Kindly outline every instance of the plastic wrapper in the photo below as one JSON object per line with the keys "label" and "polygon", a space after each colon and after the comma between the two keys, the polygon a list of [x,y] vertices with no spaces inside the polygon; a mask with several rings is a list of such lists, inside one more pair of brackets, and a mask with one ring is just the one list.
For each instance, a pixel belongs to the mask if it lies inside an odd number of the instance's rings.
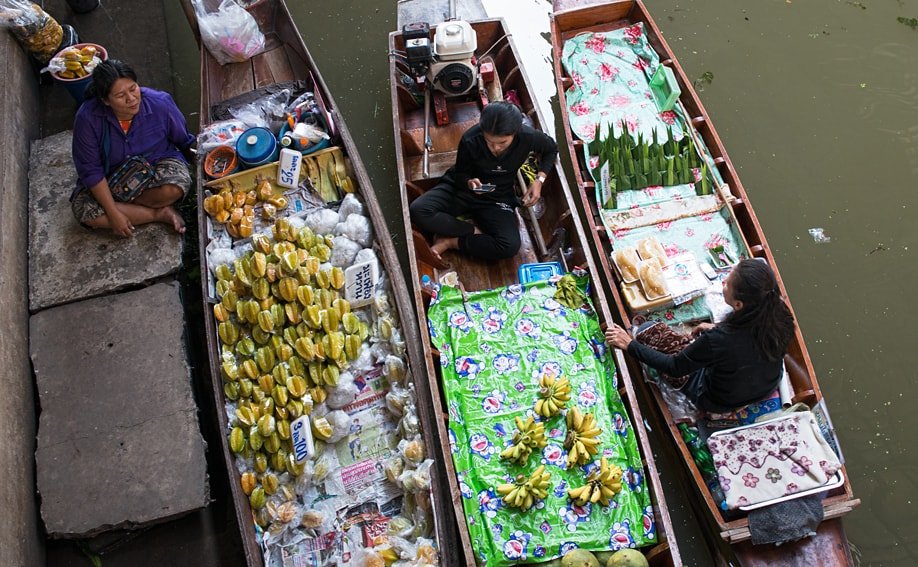
{"label": "plastic wrapper", "polygon": [[655,382],[659,389],[664,400],[667,404],[674,420],[677,422],[685,422],[694,423],[703,416],[702,414],[688,398],[681,391],[677,390],[662,380],[656,380]]}
{"label": "plastic wrapper", "polygon": [[344,268],[353,265],[358,254],[362,249],[361,245],[344,236],[338,236],[334,237],[332,251],[330,259],[331,265]]}
{"label": "plastic wrapper", "polygon": [[422,439],[418,436],[411,440],[403,439],[398,443],[397,450],[407,462],[415,466],[419,465],[425,459],[425,452]]}
{"label": "plastic wrapper", "polygon": [[364,207],[355,194],[347,194],[342,200],[338,211],[340,219],[343,223],[351,214],[356,214],[361,216],[365,216],[364,211]]}
{"label": "plastic wrapper", "polygon": [[339,409],[354,401],[358,393],[357,387],[354,383],[354,376],[349,372],[342,372],[339,376],[338,383],[336,387],[328,391],[328,395],[325,402],[328,407],[334,409]]}
{"label": "plastic wrapper", "polygon": [[60,24],[48,14],[37,4],[20,0],[1,0],[0,5],[0,28],[8,29],[39,62],[44,63],[48,62],[60,47],[63,36],[63,30]]}
{"label": "plastic wrapper", "polygon": [[232,115],[237,119],[252,127],[257,126],[263,126],[275,132],[283,122],[286,115],[285,108],[291,92],[288,88],[279,91],[239,107],[231,109]]}
{"label": "plastic wrapper", "polygon": [[266,125],[261,123],[257,124],[250,124],[238,119],[216,121],[206,125],[198,136],[198,149],[205,153],[219,146],[235,146],[236,142],[243,132],[251,126],[261,126]]}
{"label": "plastic wrapper", "polygon": [[204,6],[203,0],[193,0],[194,7],[202,40],[209,51],[221,65],[237,62],[243,62],[262,51],[265,43],[265,37],[259,29],[256,20],[240,5],[234,0],[223,0],[215,12],[208,12]]}
{"label": "plastic wrapper", "polygon": [[315,211],[307,215],[305,219],[305,224],[317,234],[325,234],[333,232],[339,221],[339,214],[332,210],[324,208]]}
{"label": "plastic wrapper", "polygon": [[391,383],[404,384],[407,373],[407,368],[403,359],[394,355],[386,356],[384,370],[384,374]]}
{"label": "plastic wrapper", "polygon": [[399,478],[404,471],[405,466],[403,458],[400,456],[394,456],[385,460],[382,465],[384,474],[389,481],[398,484]]}
{"label": "plastic wrapper", "polygon": [[[428,458],[415,469],[404,470],[399,476],[397,482],[402,488],[408,492],[415,493],[429,491],[431,483],[430,472],[433,461]],[[420,500],[416,499],[416,503],[420,504]]]}
{"label": "plastic wrapper", "polygon": [[420,434],[421,430],[415,404],[412,402],[407,406],[404,414],[398,425],[398,433],[404,438],[411,438]]}
{"label": "plastic wrapper", "polygon": [[372,228],[368,218],[364,216],[355,214],[350,214],[343,222],[339,222],[334,229],[335,234],[343,235],[362,246],[370,246],[373,236]]}
{"label": "plastic wrapper", "polygon": [[378,258],[376,254],[372,248],[364,248],[358,252],[355,258],[354,263],[361,263],[372,260],[376,261],[378,264]]}
{"label": "plastic wrapper", "polygon": [[390,385],[390,390],[386,395],[386,408],[394,415],[400,417],[404,415],[406,408],[412,401],[411,390],[402,387],[398,384],[394,383]]}
{"label": "plastic wrapper", "polygon": [[333,444],[347,436],[350,432],[351,418],[344,411],[338,410],[332,410],[325,417],[332,426],[332,435],[327,439],[327,443]]}

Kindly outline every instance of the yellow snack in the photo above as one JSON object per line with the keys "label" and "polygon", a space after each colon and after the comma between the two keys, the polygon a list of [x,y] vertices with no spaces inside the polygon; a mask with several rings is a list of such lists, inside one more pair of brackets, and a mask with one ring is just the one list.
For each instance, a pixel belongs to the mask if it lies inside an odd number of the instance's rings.
{"label": "yellow snack", "polygon": [[645,294],[650,299],[654,299],[665,296],[669,293],[664,280],[663,273],[658,261],[654,260],[644,260],[639,266],[639,272],[640,278]]}
{"label": "yellow snack", "polygon": [[613,251],[613,260],[618,267],[624,281],[628,282],[632,282],[638,279],[638,264],[640,260],[638,257],[637,250],[633,247],[627,247]]}

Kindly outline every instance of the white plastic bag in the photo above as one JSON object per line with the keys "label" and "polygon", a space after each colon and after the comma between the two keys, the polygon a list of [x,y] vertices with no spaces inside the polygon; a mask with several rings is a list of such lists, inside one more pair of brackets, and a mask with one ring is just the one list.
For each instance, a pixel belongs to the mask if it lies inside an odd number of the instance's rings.
{"label": "white plastic bag", "polygon": [[255,18],[234,0],[222,0],[216,12],[207,12],[202,0],[194,0],[193,2],[202,39],[206,47],[221,65],[237,62],[243,62],[262,51],[266,39],[259,29]]}

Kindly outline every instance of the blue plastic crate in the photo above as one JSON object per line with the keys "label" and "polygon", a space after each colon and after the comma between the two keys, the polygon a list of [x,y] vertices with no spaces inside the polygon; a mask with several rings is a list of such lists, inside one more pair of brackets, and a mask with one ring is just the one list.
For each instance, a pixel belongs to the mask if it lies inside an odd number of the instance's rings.
{"label": "blue plastic crate", "polygon": [[545,262],[541,263],[532,263],[519,266],[518,274],[520,283],[523,284],[542,280],[546,280],[555,275],[559,275],[563,274],[563,268],[560,262]]}

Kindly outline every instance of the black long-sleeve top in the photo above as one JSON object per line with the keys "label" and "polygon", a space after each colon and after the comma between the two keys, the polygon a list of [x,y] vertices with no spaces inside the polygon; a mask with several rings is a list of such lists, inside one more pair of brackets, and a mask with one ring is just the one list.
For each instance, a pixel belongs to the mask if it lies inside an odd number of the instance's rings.
{"label": "black long-sleeve top", "polygon": [[456,164],[445,173],[444,178],[450,180],[455,187],[468,190],[468,179],[478,178],[483,184],[492,183],[497,186],[494,192],[494,197],[505,196],[513,196],[513,185],[516,180],[516,172],[525,163],[531,151],[540,154],[539,169],[547,175],[554,168],[558,153],[558,146],[551,137],[524,124],[511,144],[499,157],[495,157],[488,148],[480,125],[475,125],[467,130],[462,137],[458,147]]}
{"label": "black long-sleeve top", "polygon": [[782,375],[782,360],[770,361],[756,345],[751,332],[719,326],[703,333],[677,355],[666,355],[634,340],[628,346],[628,353],[655,369],[671,376],[683,376],[704,368],[704,392],[696,403],[701,409],[718,412],[735,409],[762,398],[777,387]]}

